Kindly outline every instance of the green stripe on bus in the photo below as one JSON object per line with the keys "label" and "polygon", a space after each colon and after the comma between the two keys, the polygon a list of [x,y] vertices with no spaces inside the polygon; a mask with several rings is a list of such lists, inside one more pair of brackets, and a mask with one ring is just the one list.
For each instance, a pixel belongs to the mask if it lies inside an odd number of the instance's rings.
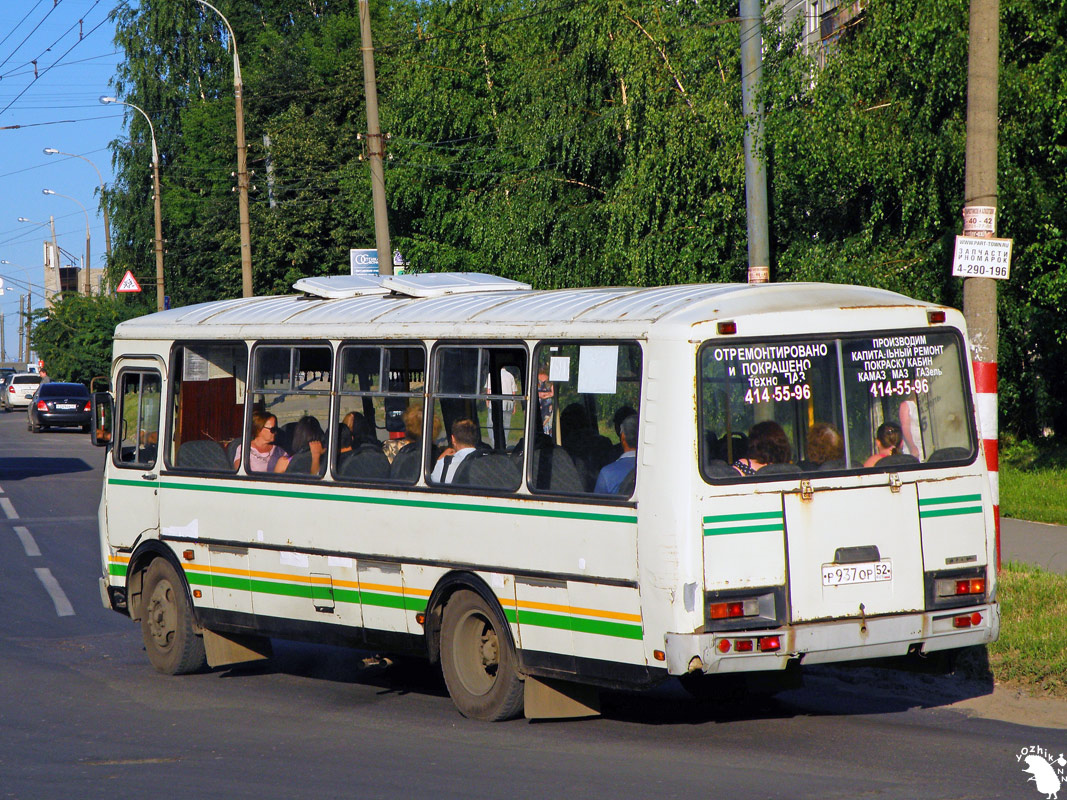
{"label": "green stripe on bus", "polygon": [[931,498],[919,498],[919,504],[921,508],[923,506],[962,503],[972,503],[981,501],[981,494],[969,494],[965,495],[951,496]]}
{"label": "green stripe on bus", "polygon": [[590,619],[582,617],[550,614],[520,609],[518,613],[518,623],[520,627],[527,625],[601,635],[613,637],[640,640],[644,636],[640,625]]}
{"label": "green stripe on bus", "polygon": [[637,514],[612,514],[546,509],[534,509],[511,506],[500,506],[424,500],[413,500],[396,497],[344,495],[263,488],[221,486],[208,484],[198,485],[170,482],[139,482],[113,478],[108,481],[109,485],[135,486],[150,486],[157,488],[188,491],[201,491],[221,493],[317,500],[440,510],[472,511],[499,514],[633,524],[637,522]]}
{"label": "green stripe on bus", "polygon": [[729,528],[724,527],[720,528],[704,528],[704,536],[712,536],[734,534],[739,534],[776,531],[780,532],[784,531],[784,523],[780,522],[779,523],[766,525],[744,526]]}
{"label": "green stripe on bus", "polygon": [[970,507],[963,507],[925,511],[920,511],[919,515],[921,519],[949,516],[961,515],[978,514],[984,513],[982,506],[972,506]]}
{"label": "green stripe on bus", "polygon": [[128,570],[128,565],[124,563],[110,563],[108,569],[109,574],[116,577],[126,577]]}
{"label": "green stripe on bus", "polygon": [[723,522],[734,522],[754,520],[773,519],[784,520],[784,513],[780,510],[775,511],[744,513],[736,514],[705,516],[703,519],[704,524]]}

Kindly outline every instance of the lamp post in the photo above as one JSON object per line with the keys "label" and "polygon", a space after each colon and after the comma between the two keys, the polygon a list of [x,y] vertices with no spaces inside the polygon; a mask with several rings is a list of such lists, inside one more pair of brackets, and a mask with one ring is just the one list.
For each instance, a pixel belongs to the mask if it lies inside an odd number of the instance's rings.
{"label": "lamp post", "polygon": [[159,175],[159,161],[157,144],[153,124],[145,111],[138,106],[109,96],[101,96],[99,99],[102,104],[109,104],[113,103],[126,106],[135,110],[143,116],[149,125],[152,144],[153,185],[154,195],[154,217],[155,251],[157,295],[157,311],[162,311],[164,307],[164,283],[161,215],[161,201]]}
{"label": "lamp post", "polygon": [[100,183],[101,195],[101,206],[103,217],[105,233],[105,245],[109,264],[112,251],[111,243],[108,208],[104,198],[105,185],[99,169],[92,161],[85,157],[77,154],[67,153],[51,147],[48,147],[43,150],[44,154],[50,155],[57,154],[81,159],[93,167],[97,174]]}
{"label": "lamp post", "polygon": [[70,196],[58,193],[50,189],[43,189],[42,193],[46,195],[57,196],[73,201],[82,208],[86,219],[86,230],[85,253],[83,268],[85,276],[84,287],[84,293],[87,298],[91,294],[90,271],[90,218],[87,209],[81,202]]}
{"label": "lamp post", "polygon": [[248,197],[249,179],[247,170],[243,110],[243,85],[239,58],[233,29],[225,16],[216,8],[205,0],[195,0],[199,4],[212,10],[221,18],[228,31],[233,50],[234,85],[238,184],[239,196],[239,222],[241,246],[242,278],[242,297],[249,297],[253,295]]}

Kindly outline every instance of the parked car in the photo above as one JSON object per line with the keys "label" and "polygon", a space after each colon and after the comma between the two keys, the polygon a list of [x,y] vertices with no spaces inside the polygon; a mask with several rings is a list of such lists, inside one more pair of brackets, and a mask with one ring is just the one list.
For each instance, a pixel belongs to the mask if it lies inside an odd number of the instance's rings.
{"label": "parked car", "polygon": [[5,410],[9,411],[15,408],[23,408],[28,405],[38,387],[45,379],[38,373],[14,373],[3,390],[2,403]]}
{"label": "parked car", "polygon": [[29,431],[36,433],[48,427],[62,427],[79,426],[87,433],[90,428],[91,418],[90,397],[88,389],[81,383],[48,382],[40,385],[27,409]]}

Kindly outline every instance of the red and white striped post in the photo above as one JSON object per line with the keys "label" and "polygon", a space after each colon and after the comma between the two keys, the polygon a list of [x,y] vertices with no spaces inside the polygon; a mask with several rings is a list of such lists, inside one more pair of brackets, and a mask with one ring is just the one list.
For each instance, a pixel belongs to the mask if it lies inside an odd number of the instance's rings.
{"label": "red and white striped post", "polygon": [[998,453],[998,418],[997,363],[974,360],[972,366],[975,383],[979,430],[979,434],[983,445],[989,477],[993,505],[996,534],[996,565],[999,572],[1001,559],[1000,536]]}

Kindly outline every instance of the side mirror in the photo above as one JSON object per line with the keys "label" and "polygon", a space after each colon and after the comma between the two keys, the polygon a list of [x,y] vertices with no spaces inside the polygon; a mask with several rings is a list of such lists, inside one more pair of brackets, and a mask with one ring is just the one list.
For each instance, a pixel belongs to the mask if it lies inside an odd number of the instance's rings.
{"label": "side mirror", "polygon": [[103,447],[109,446],[112,440],[113,407],[113,400],[108,392],[94,392],[91,397],[91,414],[92,418],[91,441],[94,446]]}

